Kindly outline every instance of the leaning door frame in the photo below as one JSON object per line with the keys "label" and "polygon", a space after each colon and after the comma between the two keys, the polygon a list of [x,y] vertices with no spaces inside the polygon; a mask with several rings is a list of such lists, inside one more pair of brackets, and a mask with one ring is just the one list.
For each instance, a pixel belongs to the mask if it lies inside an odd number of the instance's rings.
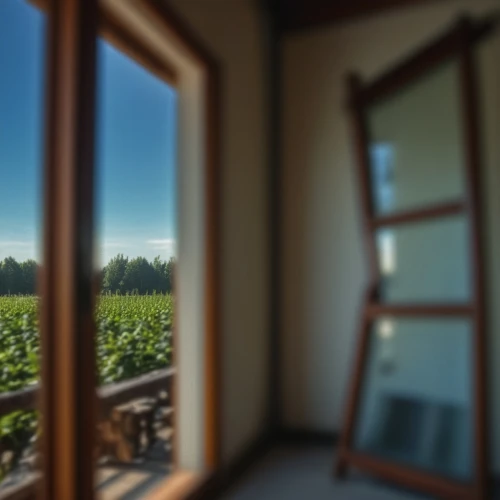
{"label": "leaning door frame", "polygon": [[[363,85],[358,75],[351,75],[348,82],[349,102],[352,119],[358,178],[362,208],[365,246],[370,273],[370,281],[364,300],[358,335],[358,345],[335,470],[336,477],[344,477],[349,466],[357,467],[389,480],[441,497],[486,500],[489,490],[489,469],[486,352],[484,281],[481,222],[481,204],[479,196],[480,144],[476,79],[473,55],[474,45],[493,30],[495,23],[487,20],[475,22],[465,16],[450,30],[371,83]],[[473,479],[469,484],[442,477],[353,449],[353,439],[359,411],[359,405],[369,348],[370,326],[375,319],[384,315],[392,315],[396,317],[465,317],[471,319],[473,343],[471,356],[473,363],[474,447]],[[367,106],[391,95],[451,58],[457,58],[457,83],[460,89],[460,106],[464,132],[462,137],[465,166],[466,191],[462,199],[448,203],[423,207],[387,216],[377,216],[374,211],[370,186],[369,139],[366,111]],[[471,259],[471,300],[464,304],[439,304],[419,303],[392,305],[380,304],[377,290],[380,280],[374,236],[375,229],[389,225],[429,220],[460,213],[468,218],[470,228],[468,237]]]}

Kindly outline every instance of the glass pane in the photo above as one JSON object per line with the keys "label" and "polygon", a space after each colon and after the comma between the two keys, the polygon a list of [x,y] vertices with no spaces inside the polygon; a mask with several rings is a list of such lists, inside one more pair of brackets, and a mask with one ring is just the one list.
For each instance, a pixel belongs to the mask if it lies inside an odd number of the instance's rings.
{"label": "glass pane", "polygon": [[[41,184],[43,165],[43,112],[44,94],[45,24],[43,14],[24,0],[1,0],[0,5],[0,165],[1,172],[0,193],[0,391],[3,397],[0,409],[0,496],[7,495],[10,490],[33,479],[39,472],[40,455],[38,447],[39,426],[36,393],[39,384],[40,354],[37,285],[38,266],[41,262],[41,237],[42,217]],[[13,405],[5,393],[9,392],[13,397],[20,390],[27,390],[31,396]]]}
{"label": "glass pane", "polygon": [[[99,242],[97,259],[101,264],[101,292],[97,306],[97,354],[100,402],[97,485],[100,500],[142,498],[165,478],[171,469],[172,415],[171,387],[172,337],[174,306],[173,287],[177,240],[176,179],[176,91],[131,59],[101,39],[98,45],[98,53],[97,176]],[[135,394],[125,393],[123,384],[135,385]],[[111,405],[107,397],[110,393],[115,395]]]}
{"label": "glass pane", "polygon": [[377,230],[376,238],[381,276],[380,293],[380,301],[388,303],[421,302],[465,302],[469,300],[471,291],[470,274],[470,260],[468,240],[468,220],[462,216],[453,216]]}
{"label": "glass pane", "polygon": [[464,167],[457,64],[453,62],[429,74],[424,78],[388,99],[371,107],[368,113],[372,187],[375,211],[379,216],[394,212],[457,199],[462,197],[465,189]]}
{"label": "glass pane", "polygon": [[355,436],[355,448],[394,461],[410,465],[460,479],[470,479],[472,472],[472,395],[471,346],[472,333],[469,321],[461,319],[397,319],[386,317],[375,322],[372,329],[368,358]]}

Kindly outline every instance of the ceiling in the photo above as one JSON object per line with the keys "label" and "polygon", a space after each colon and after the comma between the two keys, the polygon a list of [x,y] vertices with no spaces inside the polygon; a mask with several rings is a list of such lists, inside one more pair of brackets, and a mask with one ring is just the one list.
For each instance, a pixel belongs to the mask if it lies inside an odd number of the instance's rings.
{"label": "ceiling", "polygon": [[[409,6],[432,1],[432,0],[270,0],[274,4],[274,8],[280,28],[284,31],[292,31],[322,26],[328,24],[337,23],[345,20],[368,15],[377,12],[394,8]],[[446,1],[444,0],[433,0],[435,1]]]}

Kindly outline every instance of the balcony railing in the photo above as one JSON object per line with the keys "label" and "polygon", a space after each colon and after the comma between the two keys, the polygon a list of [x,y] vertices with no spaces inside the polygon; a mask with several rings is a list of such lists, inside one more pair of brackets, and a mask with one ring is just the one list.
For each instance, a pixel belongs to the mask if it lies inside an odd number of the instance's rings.
{"label": "balcony railing", "polygon": [[[98,437],[96,445],[96,455],[98,459],[108,458],[112,463],[134,462],[138,457],[147,457],[152,446],[160,446],[162,451],[171,446],[173,411],[172,404],[172,391],[175,368],[169,368],[151,372],[128,380],[99,387],[96,392],[98,399]],[[22,479],[7,480],[0,488],[0,500],[20,500],[31,497],[39,479],[37,450],[33,455],[24,459],[24,464],[29,463],[29,468],[22,475]],[[0,394],[0,417],[16,411],[29,411],[38,409],[39,384],[35,384],[22,390]],[[169,454],[164,453],[162,457],[167,463]]]}

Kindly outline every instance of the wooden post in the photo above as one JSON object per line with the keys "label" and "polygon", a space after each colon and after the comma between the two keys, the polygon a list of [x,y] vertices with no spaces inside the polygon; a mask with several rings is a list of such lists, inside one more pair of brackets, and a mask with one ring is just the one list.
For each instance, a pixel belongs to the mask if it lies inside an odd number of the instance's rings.
{"label": "wooden post", "polygon": [[48,63],[46,125],[44,258],[40,292],[42,299],[41,327],[42,345],[42,378],[43,474],[41,497],[45,500],[91,500],[94,496],[94,473],[93,452],[95,433],[96,382],[95,378],[93,270],[93,189],[94,147],[95,68],[98,15],[98,0],[51,0],[48,11]]}

